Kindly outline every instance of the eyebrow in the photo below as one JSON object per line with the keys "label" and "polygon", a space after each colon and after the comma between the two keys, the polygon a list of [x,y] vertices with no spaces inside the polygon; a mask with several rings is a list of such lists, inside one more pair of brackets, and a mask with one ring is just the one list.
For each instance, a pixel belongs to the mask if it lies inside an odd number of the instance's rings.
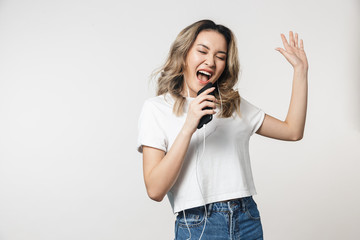
{"label": "eyebrow", "polygon": [[[197,44],[199,45],[209,50],[211,49],[207,46],[203,44]],[[227,55],[227,53],[223,51],[218,51],[218,53],[221,53]]]}

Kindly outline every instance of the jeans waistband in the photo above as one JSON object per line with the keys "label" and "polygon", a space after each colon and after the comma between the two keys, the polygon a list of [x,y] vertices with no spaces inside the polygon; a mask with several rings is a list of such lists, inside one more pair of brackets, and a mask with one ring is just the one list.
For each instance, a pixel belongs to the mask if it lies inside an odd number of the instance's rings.
{"label": "jeans waistband", "polygon": [[[248,201],[253,197],[251,196],[247,197],[240,198],[222,201],[206,204],[206,212],[208,216],[210,216],[212,212],[232,212],[238,209],[239,209],[244,212],[246,211],[246,205]],[[187,212],[191,212],[195,213],[196,212],[200,214],[205,214],[205,210],[204,205],[202,206],[197,207],[190,209],[183,210]],[[182,210],[176,214],[184,215],[183,214]]]}
{"label": "jeans waistband", "polygon": [[208,216],[210,216],[212,212],[217,211],[217,212],[234,211],[240,208],[244,213],[246,210],[246,203],[253,197],[251,196],[247,197],[246,197],[235,199],[211,203],[206,205],[207,211]]}

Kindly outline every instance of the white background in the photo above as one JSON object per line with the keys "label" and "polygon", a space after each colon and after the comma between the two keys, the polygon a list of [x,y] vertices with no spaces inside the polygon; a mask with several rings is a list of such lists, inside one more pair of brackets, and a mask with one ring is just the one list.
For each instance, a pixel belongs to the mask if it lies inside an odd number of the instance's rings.
{"label": "white background", "polygon": [[309,91],[307,119],[304,138],[298,142],[286,142],[254,135],[250,144],[252,166],[258,194],[254,198],[261,213],[265,240],[340,239],[357,239],[360,234],[360,195],[359,190],[360,174],[360,2],[355,0],[342,1],[284,1],[135,1],[96,0],[46,1],[12,1],[0,0],[0,240],[157,239],[173,239],[174,218],[167,197],[159,204],[147,198],[142,175],[142,155],[136,152],[137,122],[144,99],[155,95],[154,83],[149,81],[150,73],[164,62],[170,46],[178,33],[186,26],[200,19],[209,18],[232,29],[237,37],[242,71],[239,86],[239,94],[274,117],[284,120],[289,106],[292,83],[292,67],[281,54],[273,49],[282,46],[280,34],[293,30],[303,39],[309,62]]}

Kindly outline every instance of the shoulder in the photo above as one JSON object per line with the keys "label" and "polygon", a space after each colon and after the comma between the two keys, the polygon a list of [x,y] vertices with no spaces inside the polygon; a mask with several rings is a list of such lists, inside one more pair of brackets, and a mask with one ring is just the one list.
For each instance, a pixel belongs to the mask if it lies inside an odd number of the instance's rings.
{"label": "shoulder", "polygon": [[265,112],[259,107],[248,100],[248,99],[241,97],[240,102],[240,115],[249,120],[250,122],[255,120],[260,119],[260,120],[264,118]]}
{"label": "shoulder", "polygon": [[251,112],[262,110],[260,108],[255,105],[245,98],[240,96],[240,111],[242,111],[246,113]]}

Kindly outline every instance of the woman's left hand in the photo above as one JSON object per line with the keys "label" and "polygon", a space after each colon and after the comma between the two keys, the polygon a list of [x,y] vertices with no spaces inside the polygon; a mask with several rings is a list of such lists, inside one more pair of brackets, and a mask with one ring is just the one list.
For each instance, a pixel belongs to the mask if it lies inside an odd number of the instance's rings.
{"label": "woman's left hand", "polygon": [[282,41],[285,49],[279,48],[275,48],[275,50],[279,51],[288,61],[294,68],[295,69],[299,68],[307,71],[308,67],[308,63],[306,55],[304,49],[303,40],[301,39],[299,44],[298,39],[298,35],[299,34],[295,33],[295,38],[292,31],[290,31],[289,34],[289,44],[284,34],[281,34]]}

